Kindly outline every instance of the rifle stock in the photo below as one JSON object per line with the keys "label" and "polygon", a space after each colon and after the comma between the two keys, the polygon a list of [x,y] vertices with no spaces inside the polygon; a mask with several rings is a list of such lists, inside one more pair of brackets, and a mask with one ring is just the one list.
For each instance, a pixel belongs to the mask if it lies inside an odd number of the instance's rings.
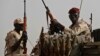
{"label": "rifle stock", "polygon": [[26,23],[27,20],[25,16],[24,18],[24,31],[26,31],[26,25],[27,21]]}

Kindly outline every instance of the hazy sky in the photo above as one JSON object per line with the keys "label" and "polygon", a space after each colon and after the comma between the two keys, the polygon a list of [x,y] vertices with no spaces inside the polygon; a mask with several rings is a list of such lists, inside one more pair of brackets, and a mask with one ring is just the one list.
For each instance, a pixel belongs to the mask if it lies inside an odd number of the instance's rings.
{"label": "hazy sky", "polygon": [[[13,28],[13,23],[14,19],[19,18],[23,18],[23,14],[24,14],[23,12],[24,8],[23,10],[24,5],[23,7],[24,3],[22,2],[25,0],[0,0],[0,42],[1,40],[0,45],[0,49],[1,47],[0,52],[1,56],[3,56],[4,53],[5,39],[6,36],[8,31],[9,32],[11,30],[13,30],[14,26]],[[33,44],[33,47],[36,43],[36,42],[39,38],[40,33],[42,25],[44,28],[46,33],[47,29],[47,25],[46,20],[45,10],[46,11],[43,5],[41,0],[27,0],[27,10],[26,8],[27,12],[26,10],[27,14],[27,25],[28,37],[29,39],[32,43],[32,45],[31,45],[28,40],[28,53],[30,53],[32,48],[33,48],[32,46]],[[82,0],[44,0],[46,4],[47,4],[50,9],[52,13],[59,22],[63,24],[67,29],[68,27],[71,23],[68,17],[68,10],[73,7],[78,7],[79,9],[81,1]],[[81,11],[81,17],[86,21],[89,23],[90,23],[89,17],[90,19],[90,13],[93,13],[93,29],[100,28],[100,23],[99,25],[100,19],[100,14],[99,16],[100,10],[100,6],[99,8],[100,2],[100,0],[83,0],[83,3]]]}

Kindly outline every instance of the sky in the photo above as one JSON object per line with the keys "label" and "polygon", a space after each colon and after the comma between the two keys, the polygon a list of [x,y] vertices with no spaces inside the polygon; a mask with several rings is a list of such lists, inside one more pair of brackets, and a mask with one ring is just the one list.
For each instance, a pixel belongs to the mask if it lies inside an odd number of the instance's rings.
{"label": "sky", "polygon": [[[41,0],[26,0],[26,9],[27,21],[27,25],[28,39],[29,39],[27,44],[28,50],[28,54],[30,53],[32,49],[35,45],[36,43],[39,39],[40,32],[42,27],[44,27],[44,31],[47,32],[48,28],[47,30],[46,16],[45,11],[46,11],[44,6]],[[0,45],[0,49],[1,47],[0,52],[1,56],[4,56],[5,39],[6,36],[9,31],[13,30],[14,26],[13,28],[13,23],[14,19],[18,18],[22,18],[23,20],[24,10],[24,3],[23,1],[25,0],[0,0],[0,42],[1,40]],[[68,14],[68,10],[72,8],[72,7],[76,7],[80,8],[80,6],[81,0],[44,0],[46,4],[49,8],[51,12],[55,18],[56,19],[67,28],[68,28],[69,25],[71,25],[71,21],[69,19]],[[93,29],[97,29],[100,28],[100,24],[99,24],[100,19],[99,19],[100,17],[99,12],[100,14],[100,9],[99,4],[100,6],[100,0],[83,0],[82,6],[81,9],[80,17],[82,18],[90,24],[90,15],[92,12],[93,16],[93,23],[92,25]]]}

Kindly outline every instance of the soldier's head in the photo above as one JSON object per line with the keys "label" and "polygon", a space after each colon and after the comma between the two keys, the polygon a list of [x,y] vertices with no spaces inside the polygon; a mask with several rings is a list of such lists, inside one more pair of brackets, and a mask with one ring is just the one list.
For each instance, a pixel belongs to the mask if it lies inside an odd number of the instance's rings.
{"label": "soldier's head", "polygon": [[71,8],[68,13],[69,13],[69,17],[72,22],[72,23],[76,23],[78,21],[79,17],[80,10],[78,8],[74,7],[75,8]]}
{"label": "soldier's head", "polygon": [[23,24],[24,24],[22,20],[23,19],[18,18],[14,20],[14,26],[16,30],[23,30]]}

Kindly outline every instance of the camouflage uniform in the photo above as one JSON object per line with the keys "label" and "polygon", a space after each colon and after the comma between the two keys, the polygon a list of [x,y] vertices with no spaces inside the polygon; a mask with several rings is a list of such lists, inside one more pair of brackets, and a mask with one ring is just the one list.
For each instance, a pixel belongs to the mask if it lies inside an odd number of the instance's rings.
{"label": "camouflage uniform", "polygon": [[73,50],[72,48],[71,55],[69,56],[80,56],[81,54],[82,49],[81,51],[82,47],[82,43],[92,42],[90,29],[88,24],[83,20],[82,19],[78,21],[74,26],[70,27],[74,32],[76,35],[75,44],[73,46]]}
{"label": "camouflage uniform", "polygon": [[[36,54],[37,55],[36,51],[37,52],[38,52],[38,55],[39,56],[39,55],[42,56],[69,56],[71,49],[72,46],[70,45],[74,43],[72,40],[74,37],[75,39],[75,36],[71,30],[69,29],[65,29],[63,33],[62,31],[62,34],[55,33],[52,35],[47,34],[49,33],[44,33],[44,37],[43,35],[42,39],[43,37],[42,41],[42,45],[40,41],[42,40],[40,38],[40,40],[36,46],[35,48],[38,48],[33,50],[35,50],[34,54]],[[36,55],[34,55],[34,56],[35,56]]]}
{"label": "camouflage uniform", "polygon": [[6,52],[7,56],[18,56],[24,53],[22,52],[24,51],[23,48],[23,45],[21,41],[20,45],[16,51],[12,52],[11,51],[11,47],[21,38],[22,34],[22,31],[21,34],[19,34],[14,30],[12,31],[10,31],[7,35],[6,40],[5,38],[6,44]]}
{"label": "camouflage uniform", "polygon": [[24,34],[24,31],[22,35],[23,27],[24,22],[19,18],[18,18],[14,20],[14,28],[15,26],[14,30],[11,31],[7,33],[7,35],[5,39],[6,44],[5,47],[5,54],[3,55],[8,56],[26,56],[28,55],[22,53],[24,53],[23,43],[25,42],[23,42],[25,37],[27,36]]}
{"label": "camouflage uniform", "polygon": [[74,32],[77,36],[78,43],[84,43],[91,42],[91,34],[89,26],[89,24],[88,24],[82,19],[78,21],[74,26],[70,27]]}

